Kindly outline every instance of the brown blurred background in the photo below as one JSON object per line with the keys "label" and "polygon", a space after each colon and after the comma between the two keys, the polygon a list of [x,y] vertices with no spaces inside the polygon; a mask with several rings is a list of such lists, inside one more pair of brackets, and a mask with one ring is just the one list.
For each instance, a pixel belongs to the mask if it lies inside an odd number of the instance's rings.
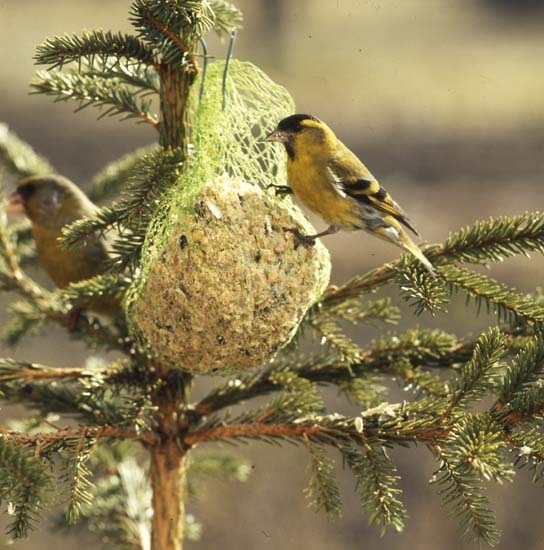
{"label": "brown blurred background", "polygon": [[[544,10],[539,0],[236,0],[245,15],[245,29],[239,33],[234,56],[254,62],[293,93],[298,111],[314,114],[328,122],[345,143],[355,150],[414,220],[427,241],[443,241],[449,233],[478,219],[541,209],[544,202],[541,180],[544,169]],[[360,510],[351,479],[338,465],[345,505],[342,519],[332,523],[307,508],[304,496],[306,459],[304,450],[252,444],[235,450],[250,458],[255,471],[247,484],[211,481],[199,501],[188,506],[205,525],[202,542],[186,544],[189,549],[338,549],[380,548],[385,550],[478,548],[460,544],[456,522],[447,517],[434,488],[426,484],[436,467],[423,447],[393,452],[400,466],[410,519],[403,534],[387,533],[382,539]],[[49,98],[29,94],[29,83],[36,69],[31,62],[35,46],[51,35],[97,28],[129,31],[128,0],[0,1],[0,120],[5,122],[59,170],[85,187],[102,165],[141,145],[153,142],[156,136],[146,126],[110,119],[96,121],[97,111],[89,109],[74,116],[72,104],[53,104]],[[500,549],[522,548],[529,550],[544,548],[544,531],[541,489],[532,486],[527,472],[521,471],[513,484],[492,489],[490,493],[503,533]],[[343,234],[326,239],[333,258],[333,278],[336,283],[399,255],[394,247],[361,234]],[[58,366],[81,364],[89,352],[70,341],[59,329],[46,337],[31,339],[15,351],[3,349],[2,354]],[[492,268],[491,275],[526,292],[540,285],[544,261],[539,257],[510,260]],[[51,535],[43,522],[39,534],[17,545],[23,549],[102,548],[90,535]],[[448,315],[418,318],[419,325],[440,327],[463,334],[477,331],[488,321],[484,317],[468,323],[473,314],[455,302]],[[216,57],[224,57],[227,45],[211,38],[209,47]],[[329,400],[343,412],[357,413],[331,395]],[[380,334],[379,330],[360,331],[361,343]],[[404,326],[415,323],[406,309]]]}

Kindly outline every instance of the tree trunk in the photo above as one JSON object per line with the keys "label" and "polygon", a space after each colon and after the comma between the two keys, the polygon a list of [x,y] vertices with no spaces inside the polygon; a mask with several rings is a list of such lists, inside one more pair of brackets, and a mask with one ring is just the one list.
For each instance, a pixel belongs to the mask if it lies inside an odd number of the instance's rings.
{"label": "tree trunk", "polygon": [[152,499],[153,513],[151,539],[151,550],[183,550],[184,513],[185,473],[185,454],[174,439],[168,439],[167,441],[151,448],[151,469]]}
{"label": "tree trunk", "polygon": [[168,367],[160,365],[157,370],[161,381],[153,398],[158,410],[158,423],[157,432],[160,436],[160,441],[149,446],[153,514],[151,532],[151,550],[182,550],[184,534],[184,506],[186,483],[185,459],[187,450],[179,436],[183,432],[184,418],[180,413],[186,401],[192,378],[188,376],[173,376]]}

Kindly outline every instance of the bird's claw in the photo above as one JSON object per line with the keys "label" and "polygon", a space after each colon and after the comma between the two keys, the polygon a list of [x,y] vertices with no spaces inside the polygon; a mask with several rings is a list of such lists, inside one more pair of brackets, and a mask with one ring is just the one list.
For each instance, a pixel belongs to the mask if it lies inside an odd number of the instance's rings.
{"label": "bird's claw", "polygon": [[270,184],[266,186],[266,190],[273,188],[276,195],[279,196],[285,196],[293,193],[292,189],[288,186],[284,185]]}
{"label": "bird's claw", "polygon": [[72,333],[76,331],[79,322],[81,318],[82,312],[82,308],[76,306],[71,309],[65,316],[63,320],[63,325],[67,328],[68,332]]}
{"label": "bird's claw", "polygon": [[305,235],[297,228],[289,228],[285,230],[292,233],[294,237],[295,249],[297,249],[299,245],[308,246],[315,246],[315,238],[311,236]]}

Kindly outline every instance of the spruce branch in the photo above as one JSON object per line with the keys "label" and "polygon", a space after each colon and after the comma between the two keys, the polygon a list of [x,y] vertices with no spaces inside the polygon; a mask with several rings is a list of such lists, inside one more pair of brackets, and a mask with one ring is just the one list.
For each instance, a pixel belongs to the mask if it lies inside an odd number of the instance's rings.
{"label": "spruce branch", "polygon": [[223,441],[239,439],[257,439],[261,440],[272,441],[277,438],[287,440],[298,440],[310,436],[321,436],[330,435],[328,430],[317,425],[309,426],[304,424],[256,422],[250,422],[248,418],[248,421],[239,424],[219,425],[216,426],[212,423],[186,435],[184,439],[185,444],[191,447],[204,443],[208,443],[216,441]]}
{"label": "spruce branch", "polygon": [[54,478],[47,463],[39,459],[25,446],[16,445],[0,431],[0,492],[0,501],[7,506],[8,516],[12,517],[7,529],[8,533],[14,538],[22,538],[28,536],[28,531],[36,528],[37,515],[48,506],[55,491]]}
{"label": "spruce branch", "polygon": [[327,345],[334,349],[340,355],[340,361],[350,364],[359,361],[362,350],[342,329],[338,324],[333,316],[321,312],[321,314],[310,317],[310,321],[311,327],[321,335],[321,345]]}
{"label": "spruce branch", "polygon": [[544,370],[544,334],[538,334],[523,346],[515,356],[511,364],[506,367],[496,406],[495,407],[497,411],[501,410],[524,391],[529,386],[540,383],[541,377]]}
{"label": "spruce branch", "polygon": [[308,468],[309,480],[305,493],[311,504],[316,510],[325,512],[330,517],[337,517],[340,513],[342,503],[338,486],[334,475],[335,463],[327,454],[325,449],[322,445],[314,444],[307,438],[305,438],[305,443],[310,459]]}
{"label": "spruce branch", "polygon": [[389,283],[397,275],[396,262],[376,268],[362,275],[358,275],[353,278],[343,285],[330,287],[323,296],[319,303],[323,305],[336,302],[341,301],[347,298],[358,297],[366,294],[372,292],[379,287]]}
{"label": "spruce branch", "polygon": [[[103,300],[108,302],[112,309],[120,310],[115,312],[119,316],[123,316],[120,308],[120,304],[122,296],[130,284],[130,280],[126,276],[118,275],[105,274],[99,275],[71,284],[60,292],[61,297],[69,302],[80,303],[85,303],[92,299]],[[121,335],[126,337],[126,334]]]}
{"label": "spruce branch", "polygon": [[[38,381],[31,384],[21,383],[18,379],[7,384],[3,384],[3,395],[13,402],[24,404],[29,408],[38,411],[44,415],[53,412],[60,414],[71,413],[80,418],[82,422],[87,422],[91,424],[99,424],[111,410],[110,403],[93,404],[81,394],[81,387],[67,384],[55,385],[42,381]],[[119,418],[110,419],[112,424]]]}
{"label": "spruce branch", "polygon": [[449,296],[444,281],[436,277],[431,277],[426,271],[421,269],[421,266],[405,256],[399,265],[400,270],[396,278],[396,280],[402,292],[401,296],[414,310],[415,314],[419,316],[426,310],[434,316],[437,312],[445,312],[447,309],[447,304]]}
{"label": "spruce branch", "polygon": [[505,340],[498,328],[492,328],[478,338],[471,359],[463,366],[455,380],[451,381],[451,395],[450,408],[465,407],[470,403],[486,395],[497,383],[499,372],[502,367],[500,361],[505,352]]}
{"label": "spruce branch", "polygon": [[383,384],[383,380],[379,375],[372,373],[363,374],[361,372],[358,376],[338,383],[338,388],[343,395],[351,402],[357,404],[363,408],[370,408],[378,405],[387,399],[388,391],[387,387]]}
{"label": "spruce branch", "polygon": [[412,363],[406,358],[401,360],[397,360],[391,363],[389,370],[395,377],[404,390],[416,394],[421,394],[438,398],[443,398],[448,392],[443,382],[440,377],[429,372],[420,367],[414,367]]}
{"label": "spruce branch", "polygon": [[61,368],[53,367],[6,358],[0,358],[0,384],[20,380],[27,382],[42,380],[77,379],[85,375],[88,371],[83,368]]}
{"label": "spruce branch", "polygon": [[318,333],[322,338],[335,348],[348,360],[357,360],[359,353],[359,347],[346,336],[336,320],[343,320],[355,325],[359,323],[375,326],[381,322],[395,325],[400,317],[400,312],[397,306],[392,305],[391,300],[387,298],[363,302],[358,296],[344,299],[332,300],[323,300],[313,305],[306,314],[299,328],[299,334],[303,333],[308,326]]}
{"label": "spruce branch", "polygon": [[9,225],[13,245],[17,258],[17,262],[20,268],[25,271],[27,267],[36,265],[37,261],[37,256],[33,239],[31,226],[26,219],[21,221],[15,221]]}
{"label": "spruce branch", "polygon": [[139,148],[125,155],[107,165],[97,174],[93,178],[90,197],[95,203],[118,195],[125,191],[125,187],[131,176],[137,169],[143,158],[157,150],[158,145],[155,144]]}
{"label": "spruce branch", "polygon": [[[35,411],[39,411],[45,415],[51,412],[75,415],[89,426],[102,425],[139,427],[148,430],[154,425],[154,409],[146,392],[139,387],[135,387],[127,380],[128,372],[134,373],[134,366],[127,361],[117,362],[106,366],[101,363],[84,368],[57,369],[36,365],[8,360],[0,361],[0,390],[4,396],[12,401],[24,404]],[[21,366],[21,371],[17,372],[16,367]]]}
{"label": "spruce branch", "polygon": [[490,546],[496,546],[501,533],[495,528],[495,517],[489,509],[489,501],[483,494],[483,490],[476,478],[466,476],[462,479],[456,472],[456,465],[451,465],[442,455],[440,468],[435,475],[433,482],[443,487],[439,493],[443,498],[444,503],[452,508],[452,514],[461,521],[464,536],[469,540],[480,539]]}
{"label": "spruce branch", "polygon": [[156,62],[152,49],[140,39],[131,35],[98,30],[90,32],[85,31],[80,35],[70,35],[56,36],[47,40],[36,48],[35,62],[38,64],[47,65],[49,70],[60,68],[69,63],[76,62],[80,63],[84,58],[93,68],[93,61],[97,59],[102,61],[102,65],[114,67],[120,63],[140,65],[154,66]]}
{"label": "spruce branch", "polygon": [[512,433],[508,437],[508,441],[518,453],[514,465],[520,469],[527,466],[532,470],[532,482],[541,484],[544,477],[544,436],[539,429],[535,428]]}
{"label": "spruce branch", "polygon": [[[31,278],[27,276],[20,266],[17,245],[17,233],[8,225],[7,218],[5,211],[1,210],[0,213],[0,283],[2,290],[7,291],[15,292],[24,298],[38,302],[42,302],[48,299],[51,295]],[[3,202],[3,197],[0,196],[0,202]]]}
{"label": "spruce branch", "polygon": [[154,127],[158,127],[158,117],[150,111],[152,100],[146,98],[138,88],[128,87],[121,79],[105,78],[92,74],[88,75],[80,72],[65,72],[52,70],[54,71],[38,71],[35,78],[31,84],[34,93],[44,94],[54,97],[56,102],[73,100],[79,103],[76,112],[89,106],[93,106],[101,111],[98,119],[108,116],[121,116],[122,120],[133,118],[149,124]]}
{"label": "spruce branch", "polygon": [[544,342],[541,330],[515,355],[511,363],[506,366],[498,391],[498,397],[492,409],[492,413],[496,421],[503,426],[505,433],[510,433],[516,429],[524,431],[529,427],[540,427],[544,417],[544,391],[541,383],[544,361]]}
{"label": "spruce branch", "polygon": [[6,124],[0,122],[0,166],[8,172],[13,174],[17,177],[53,173],[54,171],[49,162],[44,158],[40,156],[26,143],[19,138],[14,132],[10,130]]}
{"label": "spruce branch", "polygon": [[262,424],[283,424],[287,425],[300,419],[301,415],[310,415],[324,412],[325,408],[323,401],[314,384],[304,379],[297,377],[291,372],[276,373],[271,383],[284,387],[284,391],[279,392],[267,403],[258,409],[246,411],[228,421],[233,424],[250,424],[255,421]]}
{"label": "spruce branch", "polygon": [[207,2],[196,0],[189,0],[182,3],[175,3],[162,0],[151,3],[146,0],[136,0],[131,7],[131,21],[137,32],[139,37],[160,50],[162,64],[185,66],[188,70],[196,75],[198,65],[193,55],[193,46],[201,36],[211,29],[213,24],[213,14]]}
{"label": "spruce branch", "polygon": [[66,515],[67,522],[74,525],[79,519],[82,513],[82,509],[92,503],[93,499],[93,484],[91,481],[92,473],[87,465],[93,447],[95,443],[94,438],[88,438],[82,435],[74,451],[65,462],[64,472],[61,478],[62,481],[70,487],[69,503]]}
{"label": "spruce branch", "polygon": [[153,445],[158,443],[158,436],[150,432],[144,432],[130,427],[110,426],[81,426],[79,427],[61,427],[54,431],[31,434],[7,429],[0,429],[0,445],[4,442],[13,444],[18,447],[25,446],[34,446],[37,448],[45,448],[51,445],[60,446],[64,447],[77,445],[81,438],[92,438],[98,440],[119,440],[123,441],[127,440],[138,441],[146,445]]}
{"label": "spruce branch", "polygon": [[437,257],[446,257],[450,260],[474,263],[484,263],[488,261],[499,262],[506,258],[519,254],[528,255],[533,252],[544,252],[544,215],[539,212],[533,212],[511,217],[490,218],[484,221],[477,221],[472,225],[452,234],[443,245]]}
{"label": "spruce branch", "polygon": [[[489,417],[484,417],[483,424],[478,416],[463,419],[444,441],[434,443],[431,448],[441,463],[431,482],[441,487],[439,493],[450,508],[453,515],[460,519],[464,536],[470,539],[478,538],[493,547],[498,541],[500,534],[495,525],[495,518],[489,507],[489,501],[485,495],[481,478],[499,477],[504,478],[511,477],[511,470],[504,466],[498,454],[502,448],[501,433],[493,422],[489,422]],[[485,464],[477,450],[481,450],[482,436],[490,438],[491,446],[487,445],[485,449],[491,464]]]}
{"label": "spruce branch", "polygon": [[464,467],[476,472],[484,481],[493,481],[500,483],[511,480],[514,473],[506,453],[506,444],[503,427],[497,423],[491,414],[486,412],[477,414],[470,413],[463,416],[459,423],[455,425],[451,431],[450,440],[454,439],[455,451],[463,456]]}
{"label": "spruce branch", "polygon": [[53,296],[53,302],[31,301],[20,300],[9,305],[8,312],[13,314],[12,318],[2,327],[1,338],[4,343],[11,347],[17,346],[24,337],[38,334],[46,325],[50,321],[66,326],[67,312]]}
{"label": "spruce branch", "polygon": [[86,76],[93,78],[98,78],[105,81],[110,80],[117,85],[125,86],[128,90],[132,90],[141,97],[158,95],[160,91],[160,83],[158,74],[154,68],[142,66],[125,65],[121,64],[111,67],[105,65],[100,61],[94,61],[93,66],[81,71]]}
{"label": "spruce branch", "polygon": [[360,495],[361,504],[369,516],[369,522],[378,524],[381,528],[383,534],[387,526],[392,526],[399,532],[403,530],[407,514],[400,498],[402,491],[398,488],[399,476],[394,465],[388,456],[384,441],[377,437],[363,438],[361,450],[354,445],[346,445],[340,448],[343,457],[353,474],[357,482],[357,489]]}
{"label": "spruce branch", "polygon": [[532,386],[526,388],[523,393],[516,394],[499,416],[505,423],[505,430],[514,426],[525,426],[529,425],[540,426],[544,418],[544,390],[540,385]]}
{"label": "spruce branch", "polygon": [[[374,437],[378,436],[391,443],[406,444],[417,441],[433,441],[445,436],[448,431],[436,414],[436,410],[442,410],[445,400],[427,409],[423,407],[416,408],[403,404],[383,404],[354,418],[341,415],[337,413],[327,414],[311,413],[304,415],[298,414],[297,418],[292,420],[297,411],[289,411],[263,417],[261,421],[256,421],[248,413],[232,419],[208,418],[205,422],[189,431],[184,437],[185,444],[191,446],[221,440],[231,440],[252,438],[270,441],[283,439],[305,444],[307,440],[336,447],[345,444],[354,444],[361,445],[362,438]],[[414,417],[407,423],[404,415],[413,413]]]}
{"label": "spruce branch", "polygon": [[213,29],[218,35],[229,33],[234,29],[238,29],[242,27],[243,17],[242,12],[231,3],[224,0],[210,0],[210,6],[214,16],[214,22]]}
{"label": "spruce branch", "polygon": [[41,329],[51,322],[65,329],[69,326],[71,337],[79,339],[94,347],[100,346],[106,349],[117,350],[127,353],[131,353],[133,345],[125,336],[125,327],[121,324],[117,326],[105,324],[95,317],[87,315],[76,309],[69,312],[59,299],[60,293],[51,293],[51,300],[42,302],[28,301],[20,301],[10,304],[9,311],[15,315],[4,325],[1,336],[4,342],[10,346],[18,345],[23,337],[38,333]]}
{"label": "spruce branch", "polygon": [[94,387],[94,381],[99,381],[101,385],[117,388],[128,388],[134,390],[135,382],[144,386],[149,385],[154,379],[146,369],[150,368],[147,364],[139,365],[137,353],[133,349],[131,362],[121,358],[109,364],[105,364],[101,361],[90,361],[85,367],[68,367],[50,366],[7,358],[0,358],[0,383],[5,384],[16,383],[22,386],[35,383],[39,381],[54,380],[58,382],[79,382],[85,386],[87,382]]}
{"label": "spruce branch", "polygon": [[321,340],[321,346],[327,346],[338,353],[340,358],[348,365],[358,361],[362,352],[361,348],[347,335],[339,322],[346,321],[354,325],[360,323],[375,326],[379,323],[395,324],[400,317],[399,308],[393,305],[388,298],[363,302],[360,297],[348,297],[344,299],[330,300],[323,300],[315,304],[309,309],[300,325],[292,345],[297,343],[297,337],[303,336],[308,328]]}
{"label": "spruce branch", "polygon": [[484,305],[488,312],[492,311],[498,315],[499,319],[510,319],[514,317],[519,317],[531,323],[537,324],[544,321],[544,305],[537,303],[532,299],[482,274],[476,273],[461,267],[451,265],[440,269],[442,273],[450,286],[451,290],[460,290],[475,301],[478,311]]}
{"label": "spruce branch", "polygon": [[381,298],[383,299],[369,300],[364,302],[359,299],[349,299],[336,302],[331,300],[326,302],[319,307],[325,310],[329,315],[333,315],[349,322],[355,325],[359,323],[372,326],[378,326],[378,323],[396,324],[400,318],[400,311],[399,307],[393,304],[391,298]]}
{"label": "spruce branch", "polygon": [[474,346],[474,342],[464,342],[460,340],[453,334],[437,329],[409,329],[401,333],[387,333],[379,339],[372,342],[367,357],[370,369],[388,372],[387,365],[398,361],[407,360],[414,366],[451,366],[464,362],[469,356]]}

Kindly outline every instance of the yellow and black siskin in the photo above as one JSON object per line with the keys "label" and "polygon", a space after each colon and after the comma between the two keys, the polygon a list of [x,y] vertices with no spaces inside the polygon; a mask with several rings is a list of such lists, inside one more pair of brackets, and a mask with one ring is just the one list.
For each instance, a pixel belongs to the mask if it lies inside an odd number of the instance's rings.
{"label": "yellow and black siskin", "polygon": [[[87,279],[105,272],[108,262],[108,254],[104,240],[98,237],[88,237],[81,246],[69,249],[62,248],[58,240],[62,234],[62,228],[80,219],[91,216],[99,209],[73,182],[59,175],[26,177],[19,182],[15,191],[8,197],[6,211],[11,212],[20,212],[25,214],[30,220],[38,258],[40,264],[59,288],[64,288],[70,284]],[[119,307],[117,301],[103,297],[81,305],[102,313],[111,313]]]}
{"label": "yellow and black siskin", "polygon": [[330,224],[325,231],[309,236],[297,233],[296,237],[304,243],[313,243],[315,238],[335,233],[339,230],[355,230],[362,229],[402,248],[414,255],[424,266],[431,275],[436,276],[436,270],[407,233],[404,227],[419,235],[411,221],[355,154],[344,145],[327,125],[315,117],[307,114],[295,114],[280,121],[276,129],[266,137],[265,141],[282,143],[287,151],[287,175],[289,187],[299,201]]}

